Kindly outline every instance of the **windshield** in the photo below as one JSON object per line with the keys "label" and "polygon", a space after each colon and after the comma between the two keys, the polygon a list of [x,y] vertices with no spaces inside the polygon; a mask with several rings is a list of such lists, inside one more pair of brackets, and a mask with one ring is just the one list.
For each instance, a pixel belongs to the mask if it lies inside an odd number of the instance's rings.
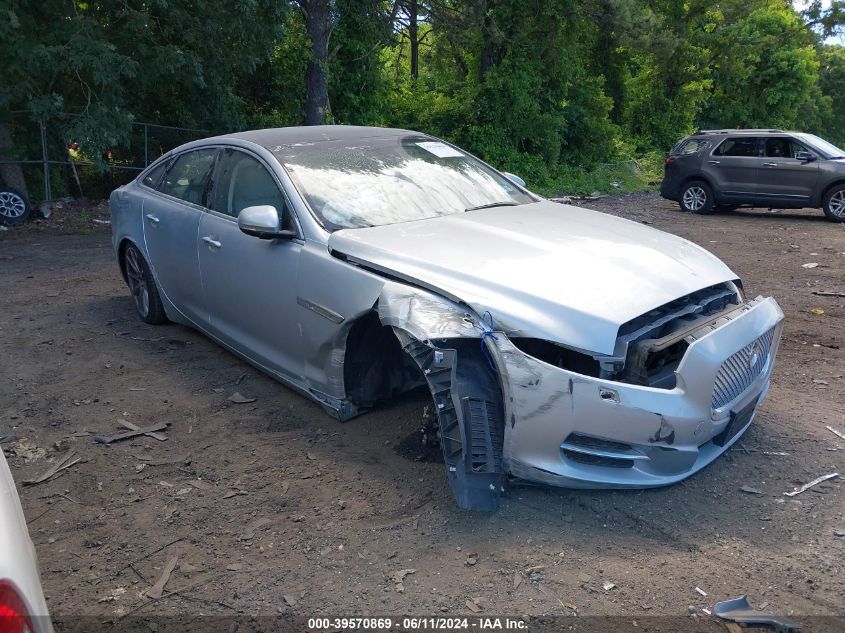
{"label": "windshield", "polygon": [[421,135],[395,136],[334,140],[295,144],[274,148],[275,155],[285,167],[319,221],[328,230],[377,226],[447,215],[486,205],[512,205],[533,202],[534,198],[476,159],[445,143]]}
{"label": "windshield", "polygon": [[796,135],[819,151],[825,159],[829,159],[837,157],[845,157],[845,151],[819,137],[812,134],[801,133]]}

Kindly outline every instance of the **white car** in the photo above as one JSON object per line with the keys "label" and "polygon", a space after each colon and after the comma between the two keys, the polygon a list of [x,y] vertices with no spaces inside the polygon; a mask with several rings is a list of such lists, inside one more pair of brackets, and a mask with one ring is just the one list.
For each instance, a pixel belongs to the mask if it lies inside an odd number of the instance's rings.
{"label": "white car", "polygon": [[1,450],[0,453],[0,633],[52,633],[53,629],[41,586],[35,550],[28,533],[26,522],[11,473]]}

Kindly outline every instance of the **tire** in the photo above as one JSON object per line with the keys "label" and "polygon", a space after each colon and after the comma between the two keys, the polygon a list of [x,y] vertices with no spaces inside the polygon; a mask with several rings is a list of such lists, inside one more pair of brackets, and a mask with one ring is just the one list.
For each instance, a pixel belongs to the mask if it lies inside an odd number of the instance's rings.
{"label": "tire", "polygon": [[684,211],[702,215],[710,213],[714,206],[714,198],[713,193],[709,185],[703,181],[691,181],[682,187],[679,203],[680,208]]}
{"label": "tire", "polygon": [[0,223],[10,226],[20,224],[29,218],[31,214],[31,208],[26,198],[16,190],[6,187],[0,189]]}
{"label": "tire", "polygon": [[133,244],[128,244],[124,252],[124,269],[127,281],[136,311],[141,320],[149,324],[157,325],[168,322],[154,278],[147,263],[137,247]]}
{"label": "tire", "polygon": [[824,213],[828,220],[840,223],[845,221],[845,184],[838,184],[833,187],[825,194],[822,205]]}

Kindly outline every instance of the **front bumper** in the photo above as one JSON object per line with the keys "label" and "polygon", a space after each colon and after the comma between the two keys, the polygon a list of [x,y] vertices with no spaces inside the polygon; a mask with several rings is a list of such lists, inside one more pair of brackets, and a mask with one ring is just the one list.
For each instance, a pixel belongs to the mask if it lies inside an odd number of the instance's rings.
{"label": "front bumper", "polygon": [[[504,446],[505,467],[513,476],[556,486],[580,488],[637,488],[669,485],[694,474],[730,447],[749,425],[767,392],[782,331],[783,313],[774,299],[759,298],[747,303],[731,317],[693,332],[688,348],[676,372],[676,387],[670,390],[639,386],[584,376],[548,364],[526,355],[502,335],[495,343],[495,354],[502,378],[506,419]],[[766,357],[747,362],[762,363],[747,385],[743,382],[726,403],[714,396],[714,386],[727,360],[744,359],[743,350],[758,350],[757,340],[767,340]]]}

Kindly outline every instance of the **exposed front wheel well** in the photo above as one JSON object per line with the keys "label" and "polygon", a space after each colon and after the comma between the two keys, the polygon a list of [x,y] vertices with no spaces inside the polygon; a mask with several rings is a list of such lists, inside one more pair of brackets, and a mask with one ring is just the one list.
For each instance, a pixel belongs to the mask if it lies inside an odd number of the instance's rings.
{"label": "exposed front wheel well", "polygon": [[346,396],[358,409],[365,410],[382,401],[388,400],[425,383],[418,368],[402,347],[392,328],[381,324],[376,311],[371,311],[356,321],[351,327],[347,336],[344,360],[344,381]]}

